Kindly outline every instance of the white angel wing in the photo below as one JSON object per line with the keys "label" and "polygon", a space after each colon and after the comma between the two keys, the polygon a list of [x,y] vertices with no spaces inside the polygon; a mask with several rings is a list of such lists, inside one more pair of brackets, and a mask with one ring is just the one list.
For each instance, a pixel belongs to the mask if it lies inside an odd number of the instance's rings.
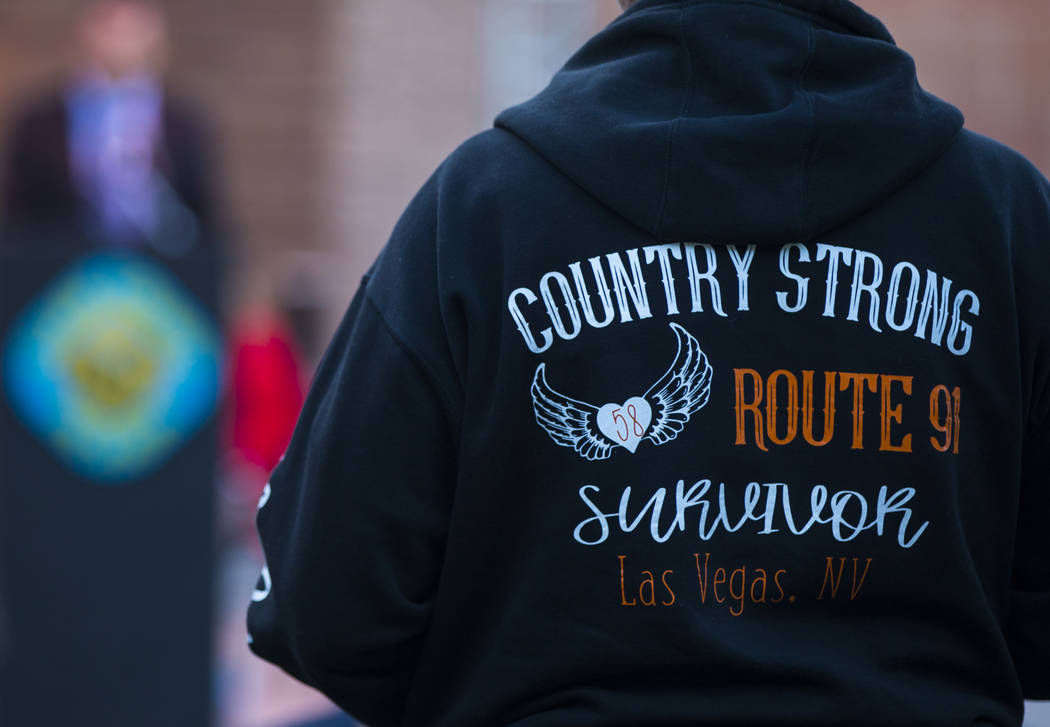
{"label": "white angel wing", "polygon": [[616,445],[601,434],[596,423],[598,407],[565,396],[550,388],[545,377],[545,364],[540,364],[536,370],[531,388],[536,421],[551,437],[559,445],[572,448],[583,457],[591,461],[609,458]]}
{"label": "white angel wing", "polygon": [[644,398],[651,404],[653,415],[653,422],[646,437],[658,445],[666,444],[679,434],[690,417],[707,403],[710,392],[713,369],[698,342],[690,333],[676,323],[669,323],[677,338],[678,349],[674,361],[669,369],[646,393]]}

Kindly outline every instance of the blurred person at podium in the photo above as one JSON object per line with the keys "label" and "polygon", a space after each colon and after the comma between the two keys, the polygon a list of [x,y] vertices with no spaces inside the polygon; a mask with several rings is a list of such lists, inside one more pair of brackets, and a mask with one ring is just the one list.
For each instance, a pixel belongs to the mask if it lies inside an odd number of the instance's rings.
{"label": "blurred person at podium", "polygon": [[196,113],[173,97],[162,79],[168,55],[167,23],[161,7],[145,0],[102,0],[85,4],[75,23],[79,62],[65,80],[27,104],[13,124],[6,164],[2,217],[5,236],[13,244],[82,240],[92,247],[149,250],[167,257],[182,255],[217,238],[207,138]]}

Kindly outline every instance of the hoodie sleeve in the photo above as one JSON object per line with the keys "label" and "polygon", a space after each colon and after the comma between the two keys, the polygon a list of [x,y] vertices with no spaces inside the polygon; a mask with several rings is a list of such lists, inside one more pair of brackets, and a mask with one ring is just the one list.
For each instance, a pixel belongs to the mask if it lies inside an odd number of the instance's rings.
{"label": "hoodie sleeve", "polygon": [[1010,614],[1007,635],[1025,697],[1029,699],[1050,699],[1050,528],[1046,525],[1050,514],[1050,421],[1045,421],[1029,432],[1025,442],[1020,509]]}
{"label": "hoodie sleeve", "polygon": [[[1022,366],[1028,401],[1022,456],[1018,522],[1016,531],[1010,609],[1006,629],[1006,635],[1025,698],[1030,699],[1050,699],[1050,310],[1045,303],[1045,291],[1050,275],[1050,184],[1034,170],[1028,173],[1035,178],[1034,193],[1014,208],[1018,220],[1015,250],[1018,262],[1015,266],[1017,303],[1022,323]],[[1025,170],[1033,169],[1025,161]]]}
{"label": "hoodie sleeve", "polygon": [[[274,472],[261,501],[257,521],[266,563],[248,611],[249,641],[253,652],[322,692],[349,713],[375,727],[399,724],[427,626],[442,564],[455,469],[456,432],[448,386],[419,352],[427,348],[409,344],[405,331],[394,328],[373,297],[373,285],[397,286],[400,280],[383,272],[393,258],[401,268],[414,256],[411,247],[433,245],[424,204],[417,202],[406,215],[377,265],[357,293],[320,366],[287,452]],[[437,308],[424,285],[410,292],[397,320],[421,323]]]}

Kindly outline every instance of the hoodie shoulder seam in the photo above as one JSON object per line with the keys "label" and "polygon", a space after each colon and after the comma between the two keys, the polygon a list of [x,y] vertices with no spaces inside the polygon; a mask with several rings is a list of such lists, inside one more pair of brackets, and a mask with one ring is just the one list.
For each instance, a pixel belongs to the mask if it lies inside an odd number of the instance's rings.
{"label": "hoodie shoulder seam", "polygon": [[813,95],[805,87],[805,80],[814,56],[815,43],[813,22],[807,25],[807,40],[808,44],[806,58],[801,67],[796,82],[796,91],[805,97],[810,125],[809,133],[802,162],[802,172],[800,176],[800,190],[798,230],[802,239],[809,239],[808,221],[809,215],[810,180],[813,161],[816,145],[816,115]]}
{"label": "hoodie shoulder seam", "polygon": [[693,55],[689,45],[688,35],[685,31],[685,11],[683,6],[679,8],[678,21],[680,40],[686,55],[687,80],[686,87],[679,113],[669,126],[666,148],[665,169],[661,199],[652,228],[656,238],[663,238],[662,231],[667,200],[670,190],[673,146],[675,137],[683,119],[688,113],[693,93],[694,75]]}
{"label": "hoodie shoulder seam", "polygon": [[442,404],[442,410],[449,425],[455,429],[458,425],[458,418],[454,413],[456,399],[451,392],[443,383],[434,368],[407,341],[389,322],[379,303],[374,299],[367,282],[363,277],[362,282],[364,294],[364,300],[373,311],[378,321],[394,343],[422,374],[427,381],[437,392]]}

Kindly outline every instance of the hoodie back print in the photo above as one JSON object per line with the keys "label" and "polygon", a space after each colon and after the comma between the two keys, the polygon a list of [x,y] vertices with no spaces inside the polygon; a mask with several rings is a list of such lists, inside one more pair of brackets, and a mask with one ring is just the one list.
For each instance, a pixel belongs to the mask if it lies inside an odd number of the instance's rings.
{"label": "hoodie back print", "polygon": [[1050,698],[1050,312],[1041,297],[1050,282],[1050,187],[1029,163],[1003,146],[965,130],[960,112],[920,89],[912,62],[878,21],[844,0],[641,0],[580,50],[545,90],[451,154],[412,202],[359,291],[323,362],[288,453],[273,475],[258,517],[267,565],[248,616],[253,648],[372,725],[721,725],[1019,725],[1023,698]]}

